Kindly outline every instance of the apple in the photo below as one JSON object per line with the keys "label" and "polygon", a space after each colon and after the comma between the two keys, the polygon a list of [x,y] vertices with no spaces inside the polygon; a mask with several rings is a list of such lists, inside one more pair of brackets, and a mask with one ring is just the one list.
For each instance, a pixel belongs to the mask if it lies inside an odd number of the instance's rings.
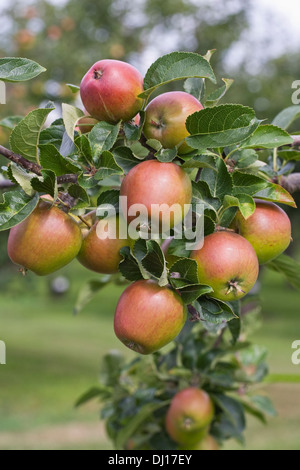
{"label": "apple", "polygon": [[[194,97],[188,93],[180,91],[175,91],[162,94],[153,99],[147,106],[145,110],[145,122],[143,130],[145,136],[149,139],[155,139],[159,141],[164,148],[173,148],[182,142],[189,134],[185,125],[187,117],[197,111],[203,109],[202,104]],[[192,150],[184,141],[178,149],[178,154],[186,154]]]}
{"label": "apple", "polygon": [[[130,170],[123,180],[120,192],[120,196],[127,196],[127,206],[123,201],[121,202],[123,214],[127,214],[127,218],[130,223],[137,216],[129,214],[129,208],[135,204],[143,204],[148,214],[148,220],[150,221],[152,215],[152,222],[157,226],[161,227],[164,222],[170,221],[170,229],[180,223],[189,208],[184,205],[190,205],[192,198],[192,186],[190,178],[181,167],[174,163],[163,163],[156,160],[148,160],[140,163]],[[170,207],[174,204],[178,204],[178,210],[174,213],[170,212]],[[154,204],[159,205],[164,205],[159,212],[155,213]]]}
{"label": "apple", "polygon": [[[127,226],[123,218],[117,216],[96,221],[89,231],[87,226],[83,227],[83,238],[82,246],[77,258],[82,265],[91,270],[99,273],[108,274],[112,274],[118,272],[119,264],[122,258],[120,254],[120,250],[122,247],[131,245],[128,237],[123,239],[119,237],[121,227],[124,234],[127,235]],[[93,213],[85,219],[87,220],[93,218]],[[107,238],[102,237],[107,236]]]}
{"label": "apple", "polygon": [[219,447],[215,439],[210,435],[207,435],[196,444],[192,445],[188,445],[183,448],[179,449],[182,450],[198,450],[215,451],[219,450]]}
{"label": "apple", "polygon": [[165,423],[167,432],[174,441],[182,445],[193,445],[198,443],[207,433],[207,429],[211,422],[214,416],[214,406],[208,394],[203,390],[193,387],[189,387],[177,393],[172,400],[166,415],[166,419]]}
{"label": "apple", "polygon": [[77,123],[75,130],[80,131],[81,134],[89,133],[93,128],[99,121],[90,116],[84,116],[78,120]]}
{"label": "apple", "polygon": [[77,256],[82,244],[82,235],[79,225],[67,214],[44,200],[41,200],[36,208],[28,218],[10,230],[8,242],[8,253],[11,260],[16,264],[41,276],[50,274],[60,269],[68,264]]}
{"label": "apple", "polygon": [[140,280],[135,282],[125,289],[120,298],[116,308],[114,320],[114,328],[116,336],[129,348],[141,354],[149,354],[158,350],[173,340],[179,334],[185,323],[187,315],[187,310],[180,296],[173,290],[168,287],[161,287],[155,282],[151,280]]}
{"label": "apple", "polygon": [[95,63],[86,74],[81,81],[80,90],[81,97],[83,104],[87,111],[91,116],[99,121],[105,121],[114,124],[121,120],[128,121],[132,119],[141,109],[143,105],[143,100],[137,96],[143,92],[143,77],[137,69],[128,63],[116,60],[107,59],[101,60]]}
{"label": "apple", "polygon": [[196,260],[198,267],[198,272],[199,282],[211,286],[213,289],[211,296],[217,299],[225,301],[230,301],[237,300],[245,296],[253,287],[257,279],[259,272],[259,265],[257,257],[253,247],[245,238],[231,231],[218,231],[205,237],[203,247],[192,252],[191,258]]}
{"label": "apple", "polygon": [[254,214],[246,220],[239,211],[233,221],[232,228],[234,229],[251,243],[257,255],[260,264],[264,264],[277,257],[287,249],[291,241],[291,222],[285,211],[275,204],[271,202],[256,200],[256,208]]}

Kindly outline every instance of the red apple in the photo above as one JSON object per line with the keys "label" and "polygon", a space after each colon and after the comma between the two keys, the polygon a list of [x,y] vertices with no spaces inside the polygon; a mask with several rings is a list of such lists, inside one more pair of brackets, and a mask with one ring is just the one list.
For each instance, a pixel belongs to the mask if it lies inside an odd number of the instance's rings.
{"label": "red apple", "polygon": [[214,414],[214,406],[208,394],[204,391],[194,387],[189,387],[177,393],[172,400],[166,416],[166,429],[171,438],[176,442],[182,445],[193,445],[199,442],[207,433],[207,428],[212,421]]}
{"label": "red apple", "polygon": [[[99,273],[110,274],[118,272],[118,267],[121,260],[120,249],[125,246],[129,246],[130,242],[129,238],[120,238],[121,228],[125,236],[127,233],[127,227],[124,219],[118,217],[111,217],[97,221],[90,230],[83,228],[84,238],[81,249],[78,255],[78,259],[82,265],[91,270]],[[103,237],[107,235],[107,239]]]}
{"label": "red apple", "polygon": [[[127,213],[129,223],[135,219],[135,215],[129,215],[128,212],[131,206],[135,204],[143,204],[147,210],[149,221],[153,215],[152,221],[157,225],[162,226],[163,221],[170,221],[170,228],[176,226],[183,218],[188,208],[183,206],[190,204],[192,199],[192,185],[189,177],[184,170],[174,163],[162,163],[156,160],[148,160],[140,163],[131,169],[125,177],[122,183],[120,195],[127,197],[127,207],[122,201],[122,209],[124,214]],[[178,204],[178,212],[170,214],[169,208],[174,204]],[[154,205],[165,205],[156,215]]]}
{"label": "red apple", "polygon": [[143,92],[143,77],[136,68],[127,63],[121,61],[108,59],[96,62],[90,69],[83,78],[80,87],[81,98],[84,106],[90,115],[99,121],[106,121],[110,123],[116,123],[121,120],[128,121],[134,117],[141,109],[143,105],[143,100],[137,96]]}
{"label": "red apple", "polygon": [[[155,139],[161,142],[163,148],[173,148],[182,142],[189,134],[185,125],[187,117],[197,111],[203,109],[202,104],[194,97],[187,93],[179,91],[175,91],[162,94],[153,99],[146,108],[146,116],[143,131],[145,135],[148,139]],[[179,146],[178,154],[185,154],[192,150],[185,142]]]}
{"label": "red apple", "polygon": [[161,287],[153,281],[149,280],[141,280],[135,282],[125,289],[118,302],[115,314],[114,323],[115,334],[127,347],[142,354],[149,354],[158,350],[173,340],[179,333],[183,327],[186,320],[187,314],[186,308],[179,295],[174,291],[167,287]]}
{"label": "red apple", "polygon": [[8,253],[11,259],[14,263],[39,275],[47,275],[56,271],[68,264],[76,257],[81,247],[82,241],[81,231],[79,225],[68,215],[56,207],[42,200],[30,216],[10,231],[8,242]]}
{"label": "red apple", "polygon": [[204,241],[204,245],[200,250],[195,249],[191,254],[191,258],[196,260],[198,267],[198,275],[200,283],[207,284],[213,288],[212,297],[225,301],[230,301],[237,300],[245,296],[253,287],[257,279],[259,271],[259,263],[255,252],[251,244],[243,237],[235,233],[228,231],[219,231],[205,237]]}
{"label": "red apple", "polygon": [[285,211],[275,204],[271,202],[256,200],[256,211],[246,221],[240,212],[236,216],[231,227],[237,230],[236,231],[250,242],[256,253],[260,264],[266,263],[277,257],[289,247],[291,240],[291,222]]}

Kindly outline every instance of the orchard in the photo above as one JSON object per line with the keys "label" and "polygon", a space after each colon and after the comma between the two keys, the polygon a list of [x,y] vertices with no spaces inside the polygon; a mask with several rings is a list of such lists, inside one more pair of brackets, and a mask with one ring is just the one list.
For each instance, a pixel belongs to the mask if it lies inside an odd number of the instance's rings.
{"label": "orchard", "polygon": [[[41,277],[53,273],[75,260],[98,276],[83,287],[75,304],[78,313],[94,295],[99,295],[99,311],[101,307],[101,289],[109,283],[125,286],[110,324],[120,342],[120,352],[111,351],[103,359],[102,382],[78,399],[78,406],[99,397],[108,435],[117,450],[219,450],[230,437],[242,442],[247,413],[263,421],[275,412],[270,400],[257,392],[257,385],[268,375],[264,359],[255,355],[255,347],[247,339],[247,320],[256,308],[253,293],[261,268],[279,271],[290,283],[299,278],[299,265],[284,252],[292,242],[293,228],[284,207],[297,208],[291,193],[299,188],[299,175],[294,172],[296,162],[300,160],[300,137],[288,134],[288,128],[300,113],[297,105],[280,112],[271,125],[260,121],[252,108],[237,104],[218,104],[234,81],[226,78],[220,88],[210,63],[213,50],[204,55],[186,52],[174,52],[161,57],[152,64],[144,77],[130,64],[116,60],[99,60],[87,72],[80,84],[69,84],[75,98],[81,97],[82,107],[62,103],[62,117],[52,122],[49,116],[56,106],[51,102],[21,118],[7,116],[0,124],[10,130],[9,148],[0,145],[0,154],[8,160],[1,170],[0,231],[9,231],[7,252],[11,260],[24,276],[28,270]],[[26,58],[1,58],[0,63],[0,80],[17,86],[20,82],[33,79],[46,70],[40,65]],[[179,90],[160,93],[160,88],[171,83]],[[207,93],[207,82],[216,88]],[[131,350],[129,363],[127,349]]]}

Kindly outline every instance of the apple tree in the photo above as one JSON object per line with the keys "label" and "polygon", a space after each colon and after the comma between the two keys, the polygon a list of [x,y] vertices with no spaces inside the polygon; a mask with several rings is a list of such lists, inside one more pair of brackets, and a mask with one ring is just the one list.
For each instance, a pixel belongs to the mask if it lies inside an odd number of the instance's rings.
{"label": "apple tree", "polygon": [[[129,363],[123,353],[111,350],[103,359],[100,384],[78,399],[78,406],[93,398],[100,398],[102,418],[106,421],[107,432],[117,449],[218,449],[226,439],[235,438],[242,443],[247,413],[263,421],[275,412],[268,398],[257,393],[255,386],[266,378],[265,350],[250,343],[246,335],[260,307],[253,289],[258,277],[260,264],[279,272],[295,287],[300,288],[299,264],[283,253],[291,242],[291,224],[286,212],[276,204],[297,207],[291,193],[299,189],[299,175],[293,171],[300,158],[299,137],[288,134],[287,128],[299,116],[299,106],[290,107],[280,113],[270,125],[258,120],[253,109],[237,104],[218,104],[234,81],[226,78],[220,88],[210,64],[211,50],[204,56],[187,52],[173,52],[155,61],[143,78],[134,67],[119,61],[103,60],[93,65],[82,80],[81,86],[69,85],[74,94],[80,91],[84,109],[62,103],[62,117],[48,124],[53,103],[32,111],[26,117],[5,116],[0,124],[10,130],[10,149],[0,145],[0,154],[8,160],[1,172],[0,231],[9,230],[8,255],[25,275],[28,269],[39,275],[51,274],[76,258],[87,268],[97,273],[97,277],[81,288],[75,307],[77,313],[109,283],[125,286],[117,305],[113,328],[120,341],[134,352],[134,357]],[[0,81],[16,83],[34,78],[46,69],[31,60],[20,58],[2,58],[0,62]],[[148,213],[130,230],[140,211],[132,214],[132,207],[141,204]],[[152,100],[152,93],[171,82],[173,91],[160,94]],[[206,93],[206,80],[216,85],[214,92]],[[162,217],[170,215],[167,231]],[[196,239],[198,225],[202,230],[200,239]],[[174,205],[179,209],[174,213],[167,210]],[[152,207],[156,204],[161,206],[157,213]]]}

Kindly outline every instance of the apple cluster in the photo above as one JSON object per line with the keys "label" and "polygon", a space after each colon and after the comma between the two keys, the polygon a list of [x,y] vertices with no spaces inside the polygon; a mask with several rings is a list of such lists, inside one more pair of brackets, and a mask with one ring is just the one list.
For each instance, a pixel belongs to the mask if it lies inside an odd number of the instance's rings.
{"label": "apple cluster", "polygon": [[[110,274],[117,273],[121,259],[120,250],[126,246],[132,247],[133,243],[129,236],[124,239],[118,235],[125,222],[121,214],[116,217],[117,232],[115,237],[99,238],[99,232],[107,230],[107,220],[99,220],[95,212],[88,213],[80,221],[66,213],[47,197],[42,197],[37,207],[27,219],[10,230],[7,252],[14,263],[39,275],[48,275],[70,263],[76,257],[83,266],[97,273]],[[178,91],[164,93],[156,97],[146,106],[141,96],[143,89],[143,77],[133,66],[123,62],[112,60],[101,60],[92,66],[82,80],[80,89],[82,101],[88,115],[78,122],[79,132],[89,132],[98,121],[112,123],[132,121],[138,126],[140,112],[144,111],[143,133],[146,139],[155,139],[166,149],[176,147],[179,157],[191,151],[184,139],[189,135],[185,125],[187,117],[203,108],[202,104],[190,94]],[[259,266],[275,258],[288,247],[291,239],[291,223],[285,212],[274,203],[257,200],[255,213],[246,220],[239,211],[229,228],[217,227],[215,232],[205,237],[203,247],[194,249],[190,256],[197,263],[199,283],[212,287],[211,297],[223,301],[238,301],[253,288],[259,273]],[[129,285],[120,297],[115,313],[114,327],[117,337],[129,348],[143,354],[153,353],[172,341],[184,326],[187,316],[187,309],[179,292],[168,286],[161,287],[153,280],[140,280]],[[173,227],[180,223],[184,216],[184,207],[192,202],[192,183],[189,175],[180,165],[180,161],[164,163],[152,157],[140,162],[129,171],[123,179],[120,194],[127,197],[127,206],[123,208],[127,221],[131,221],[130,208],[135,204],[143,204],[147,209],[150,218],[153,204],[179,205],[183,209],[180,218],[173,218],[171,222]],[[167,427],[173,439],[184,446],[186,440],[182,436],[193,431],[198,438],[208,426],[212,411],[210,403],[205,397],[209,411],[205,411],[205,418],[202,417],[203,408],[199,409],[200,423],[191,424],[189,416],[178,410],[175,398],[167,417]],[[183,424],[178,436],[173,431],[175,421]],[[162,214],[160,213],[157,222],[160,227]],[[187,397],[187,402],[191,405],[192,399]],[[165,254],[168,260],[168,250]]]}

